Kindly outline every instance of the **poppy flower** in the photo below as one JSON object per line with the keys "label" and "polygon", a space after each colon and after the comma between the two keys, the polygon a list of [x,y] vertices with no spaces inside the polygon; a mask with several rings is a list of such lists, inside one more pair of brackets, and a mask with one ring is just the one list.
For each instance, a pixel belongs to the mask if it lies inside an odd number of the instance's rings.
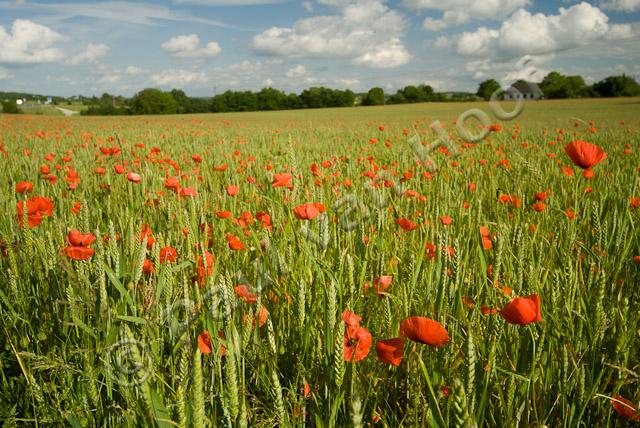
{"label": "poppy flower", "polygon": [[446,225],[451,225],[453,220],[450,216],[441,216],[440,219],[441,224]]}
{"label": "poppy flower", "polygon": [[541,202],[543,202],[547,199],[548,195],[548,193],[546,192],[539,192],[534,195],[534,197],[535,199]]}
{"label": "poppy flower", "polygon": [[249,303],[256,303],[257,301],[257,297],[256,293],[251,293],[250,294],[249,289],[246,285],[242,284],[240,285],[235,287],[234,290],[235,294],[239,297],[243,299],[244,302]]}
{"label": "poppy flower", "polygon": [[151,230],[147,224],[142,224],[142,230],[140,234],[140,240],[142,242],[146,236],[147,239],[147,250],[151,250],[155,241],[152,230]]}
{"label": "poppy flower", "polygon": [[413,316],[402,321],[400,327],[400,334],[402,337],[406,337],[413,341],[437,347],[442,346],[449,342],[449,336],[447,330],[438,322],[426,317]]}
{"label": "poppy flower", "polygon": [[284,187],[289,189],[293,189],[292,182],[292,174],[286,173],[278,173],[274,175],[274,177],[272,183],[271,182],[272,187]]}
{"label": "poppy flower", "polygon": [[346,325],[347,326],[358,326],[360,321],[361,321],[361,317],[351,311],[344,311],[341,317],[341,318]]}
{"label": "poppy flower", "polygon": [[294,214],[296,218],[306,220],[311,220],[316,217],[321,213],[325,211],[326,209],[324,205],[320,203],[305,203],[294,208]]}
{"label": "poppy flower", "polygon": [[213,265],[215,258],[211,252],[205,250],[204,252],[206,260],[204,264],[202,256],[197,256],[197,265],[198,277],[201,287],[203,287],[205,283],[205,278],[212,275],[213,271]]}
{"label": "poppy flower", "polygon": [[509,323],[513,324],[526,325],[530,323],[542,321],[541,315],[540,300],[539,296],[535,294],[525,297],[518,297],[514,299],[499,311],[501,316]]}
{"label": "poppy flower", "polygon": [[125,169],[122,165],[118,164],[117,164],[115,165],[114,166],[114,172],[117,174],[123,174],[125,170]]}
{"label": "poppy flower", "polygon": [[233,185],[228,185],[230,186],[226,186],[226,193],[230,196],[236,196],[239,191],[239,186]]}
{"label": "poppy flower", "polygon": [[533,204],[532,207],[536,212],[543,212],[547,205],[541,202],[537,202]]}
{"label": "poppy flower", "polygon": [[490,236],[490,232],[489,229],[483,226],[480,226],[480,231],[483,247],[486,251],[492,249],[492,240]]}
{"label": "poppy flower", "polygon": [[640,413],[638,409],[634,403],[618,394],[614,394],[611,400],[612,406],[616,413],[617,413],[624,418],[633,421],[640,421]]}
{"label": "poppy flower", "polygon": [[228,243],[229,248],[234,251],[242,250],[245,249],[245,246],[239,238],[234,235],[230,234],[227,234],[226,236]]}
{"label": "poppy flower", "polygon": [[197,193],[195,189],[193,188],[182,188],[181,190],[180,188],[179,194],[181,197],[185,197],[189,196],[192,197],[196,197],[197,195]]}
{"label": "poppy flower", "polygon": [[206,330],[199,334],[199,335],[197,340],[199,349],[203,354],[208,355],[211,353],[212,349],[211,341],[211,337],[208,331],[207,332]]}
{"label": "poppy flower", "polygon": [[[43,220],[45,215],[49,217],[53,215],[54,204],[51,200],[45,197],[33,197],[26,201],[26,205],[28,225],[31,228],[37,227]],[[19,201],[16,206],[19,225],[23,228],[23,217],[24,201]]]}
{"label": "poppy flower", "polygon": [[92,244],[96,240],[96,236],[93,234],[84,234],[76,230],[72,230],[68,232],[67,239],[68,243],[72,246],[88,246]]}
{"label": "poppy flower", "polygon": [[397,220],[396,218],[396,223],[405,231],[411,231],[415,230],[418,226],[417,224],[410,220],[405,218],[398,218]]}
{"label": "poppy flower", "polygon": [[217,211],[216,213],[216,217],[220,219],[226,219],[231,218],[232,214],[230,211]]}
{"label": "poppy flower", "polygon": [[15,191],[20,194],[29,193],[33,190],[33,184],[27,181],[21,181],[16,184]]}
{"label": "poppy flower", "polygon": [[565,146],[564,150],[571,159],[575,165],[583,169],[588,169],[593,167],[603,160],[607,158],[606,154],[604,152],[599,146],[581,140],[572,141]]}
{"label": "poppy flower", "polygon": [[593,170],[592,169],[588,169],[583,171],[583,177],[588,180],[589,180],[595,177],[595,174]]}
{"label": "poppy flower", "polygon": [[400,338],[391,338],[393,339],[380,340],[376,342],[375,348],[379,361],[385,364],[391,364],[397,366],[399,366],[404,353],[404,341]]}
{"label": "poppy flower", "polygon": [[565,175],[568,177],[572,177],[574,176],[574,172],[572,168],[568,166],[564,166],[566,167],[562,167],[562,171],[564,175]]}
{"label": "poppy flower", "polygon": [[376,293],[380,295],[383,295],[387,289],[388,289],[392,282],[393,278],[393,276],[389,275],[382,275],[382,276],[375,278],[373,282],[373,287]]}
{"label": "poppy flower", "polygon": [[150,274],[154,272],[154,264],[151,260],[147,259],[146,258],[143,262],[143,273],[148,274]]}
{"label": "poppy flower", "polygon": [[160,263],[174,263],[176,260],[177,256],[177,252],[174,248],[170,246],[167,246],[161,249],[160,250]]}
{"label": "poppy flower", "polygon": [[164,187],[178,193],[180,188],[180,182],[178,178],[174,177],[167,177],[164,181]]}
{"label": "poppy flower", "polygon": [[369,354],[372,341],[372,337],[369,331],[365,327],[359,326],[346,326],[343,338],[343,352],[344,360],[348,362],[352,361],[357,362],[363,360]]}
{"label": "poppy flower", "polygon": [[495,309],[482,305],[481,306],[481,311],[482,315],[490,315],[494,314],[498,312],[497,309]]}
{"label": "poppy flower", "polygon": [[134,172],[129,172],[127,175],[127,179],[131,182],[135,183],[139,183],[142,179],[140,175]]}
{"label": "poppy flower", "polygon": [[575,212],[567,209],[566,211],[565,209],[565,214],[569,220],[575,218]]}
{"label": "poppy flower", "polygon": [[640,198],[636,197],[632,197],[630,200],[630,207],[631,209],[635,209],[639,207],[640,205]]}
{"label": "poppy flower", "polygon": [[92,248],[83,246],[66,246],[65,249],[65,253],[67,257],[73,260],[82,261],[89,259],[94,253],[94,251]]}
{"label": "poppy flower", "polygon": [[634,256],[634,260],[637,265],[640,265],[640,255],[636,256]]}

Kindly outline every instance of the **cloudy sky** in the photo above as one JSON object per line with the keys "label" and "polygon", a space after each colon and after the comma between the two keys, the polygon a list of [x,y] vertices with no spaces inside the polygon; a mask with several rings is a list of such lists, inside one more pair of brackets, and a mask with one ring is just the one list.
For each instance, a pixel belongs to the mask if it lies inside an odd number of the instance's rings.
{"label": "cloudy sky", "polygon": [[68,96],[76,94],[97,95],[107,92],[129,96],[146,87],[181,88],[191,95],[206,96],[229,89],[257,89],[268,86],[297,92],[314,84],[363,91],[378,85],[390,92],[409,84],[428,83],[438,90],[476,90],[479,81],[492,77],[505,84],[520,77],[538,80],[550,70],[582,75],[589,83],[612,74],[626,73],[640,79],[640,0],[541,1],[537,0],[240,0],[82,1],[0,1],[0,89]]}

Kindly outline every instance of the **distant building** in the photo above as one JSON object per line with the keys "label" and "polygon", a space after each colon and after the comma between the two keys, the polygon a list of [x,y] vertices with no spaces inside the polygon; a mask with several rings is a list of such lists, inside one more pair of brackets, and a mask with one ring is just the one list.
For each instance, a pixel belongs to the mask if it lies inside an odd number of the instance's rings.
{"label": "distant building", "polygon": [[527,82],[523,80],[519,80],[511,85],[504,93],[504,100],[515,100],[519,99],[528,100],[537,100],[543,98],[543,94],[537,84],[532,82]]}
{"label": "distant building", "polygon": [[52,97],[47,97],[45,104],[49,105],[50,104],[51,104],[53,100],[52,101]]}
{"label": "distant building", "polygon": [[23,104],[23,100],[21,99],[17,99],[16,102],[17,105],[21,105]]}

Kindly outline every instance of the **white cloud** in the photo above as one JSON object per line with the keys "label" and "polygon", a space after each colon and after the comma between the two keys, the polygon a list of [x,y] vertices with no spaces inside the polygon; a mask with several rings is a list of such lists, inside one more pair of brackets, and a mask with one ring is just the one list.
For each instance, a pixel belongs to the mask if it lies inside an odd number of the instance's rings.
{"label": "white cloud", "polygon": [[54,62],[64,59],[64,53],[53,45],[64,40],[63,36],[47,27],[28,20],[17,19],[13,23],[10,32],[7,32],[3,26],[0,26],[0,63],[28,64]]}
{"label": "white cloud", "polygon": [[188,35],[181,35],[170,39],[162,44],[161,48],[175,57],[180,58],[212,58],[217,56],[221,52],[221,48],[217,42],[211,41],[201,48],[199,37],[195,34]]}
{"label": "white cloud", "polygon": [[48,14],[58,21],[68,20],[72,18],[81,17],[91,18],[99,20],[107,20],[138,25],[157,25],[158,21],[181,22],[187,22],[233,29],[247,29],[218,21],[191,15],[171,9],[165,6],[154,3],[119,1],[55,3],[15,2],[0,1],[0,9],[31,11],[40,14]]}
{"label": "white cloud", "polygon": [[285,73],[285,76],[289,78],[298,78],[307,75],[307,70],[305,66],[300,64],[298,64],[298,65],[292,68]]}
{"label": "white cloud", "polygon": [[7,79],[13,77],[6,68],[0,67],[0,80],[5,79]]}
{"label": "white cloud", "polygon": [[527,11],[520,9],[504,22],[498,30],[489,29],[482,27],[475,31],[462,33],[457,40],[456,49],[459,54],[471,56],[507,57],[514,57],[528,54],[533,55],[550,53],[566,49],[589,45],[595,42],[617,40],[627,38],[633,35],[631,26],[624,24],[609,24],[607,16],[599,9],[587,3],[583,2],[566,9],[560,7],[558,15],[531,14]]}
{"label": "white cloud", "polygon": [[192,4],[206,6],[237,6],[260,5],[267,5],[287,2],[290,0],[174,0],[175,3],[180,4]]}
{"label": "white cloud", "polygon": [[108,45],[102,44],[96,44],[90,43],[84,51],[68,60],[66,64],[75,65],[86,62],[91,63],[95,62],[99,59],[103,57],[108,53],[110,49]]}
{"label": "white cloud", "polygon": [[[404,17],[397,12],[389,9],[380,1],[361,0],[352,4],[345,4],[341,1],[330,1],[336,6],[342,6],[339,15],[319,16],[297,21],[292,28],[272,27],[253,38],[253,48],[260,53],[291,58],[316,57],[321,58],[350,58],[353,63],[379,68],[391,68],[401,66],[409,61],[410,55],[401,40],[406,24]],[[327,4],[328,0],[322,2]]]}
{"label": "white cloud", "polygon": [[137,75],[145,73],[145,70],[139,67],[130,65],[125,68],[123,72],[127,75]]}
{"label": "white cloud", "polygon": [[206,83],[209,82],[205,74],[201,72],[192,72],[185,70],[167,70],[162,72],[152,74],[150,77],[153,82],[161,86],[165,86],[182,87],[186,85]]}
{"label": "white cloud", "polygon": [[104,85],[111,85],[119,82],[121,78],[121,75],[117,74],[109,74],[111,75],[106,75],[99,79],[97,83]]}
{"label": "white cloud", "polygon": [[615,11],[632,12],[640,10],[640,0],[606,0],[608,1],[601,2],[601,6],[606,9]]}
{"label": "white cloud", "polygon": [[500,20],[504,19],[517,10],[530,4],[530,0],[450,0],[446,1],[438,0],[404,0],[404,4],[411,9],[416,10],[429,10],[442,11],[443,15],[441,19],[426,18],[422,26],[428,30],[438,31],[449,25],[455,24],[459,24],[473,20]]}
{"label": "white cloud", "polygon": [[305,9],[307,13],[312,13],[313,11],[313,6],[311,2],[312,1],[303,1],[302,4],[303,8]]}

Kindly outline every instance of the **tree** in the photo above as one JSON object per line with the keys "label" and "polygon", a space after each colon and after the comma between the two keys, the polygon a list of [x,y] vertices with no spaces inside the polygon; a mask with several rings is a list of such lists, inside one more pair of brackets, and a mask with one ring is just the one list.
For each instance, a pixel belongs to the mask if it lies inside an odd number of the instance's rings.
{"label": "tree", "polygon": [[18,107],[15,101],[16,100],[10,100],[8,101],[3,101],[2,104],[2,112],[9,114],[18,114],[23,112],[18,108]]}
{"label": "tree", "polygon": [[179,107],[177,102],[170,93],[164,92],[158,89],[148,88],[134,95],[131,103],[133,114],[173,114],[177,113]]}
{"label": "tree", "polygon": [[547,98],[572,98],[589,96],[589,89],[581,76],[566,76],[554,71],[547,74],[539,86],[541,90]]}
{"label": "tree", "polygon": [[640,85],[632,77],[624,75],[618,76],[610,76],[598,82],[593,84],[593,90],[599,95],[605,97],[632,96],[636,96],[640,95]]}
{"label": "tree", "polygon": [[369,90],[367,94],[363,97],[362,101],[362,105],[368,106],[369,105],[383,105],[385,102],[385,97],[384,90],[379,87],[374,87]]}
{"label": "tree", "polygon": [[476,95],[482,98],[488,101],[493,93],[501,88],[500,84],[494,79],[490,79],[480,82]]}

